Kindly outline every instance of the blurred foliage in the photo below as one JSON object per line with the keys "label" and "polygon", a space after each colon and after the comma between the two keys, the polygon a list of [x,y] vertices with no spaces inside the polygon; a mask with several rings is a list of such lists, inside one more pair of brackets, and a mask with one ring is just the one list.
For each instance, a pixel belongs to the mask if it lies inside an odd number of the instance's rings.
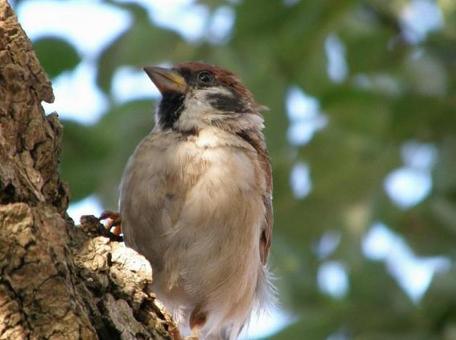
{"label": "blurred foliage", "polygon": [[73,69],[81,60],[81,59],[74,47],[69,43],[61,39],[54,37],[47,37],[34,41],[34,49],[41,63],[51,78],[56,76],[64,71]]}
{"label": "blurred foliage", "polygon": [[[456,339],[456,271],[454,267],[436,276],[426,294],[419,303],[412,302],[389,273],[385,264],[366,258],[361,249],[361,239],[375,221],[381,221],[404,237],[418,256],[444,255],[454,262],[456,254],[456,4],[450,0],[437,1],[443,15],[444,27],[413,43],[406,39],[400,14],[406,0],[270,1],[258,0],[230,1],[200,0],[213,13],[221,6],[228,6],[235,11],[235,23],[230,38],[217,44],[205,38],[192,42],[185,41],[179,34],[151,23],[145,9],[136,4],[108,2],[129,11],[134,18],[133,25],[106,48],[98,59],[97,83],[111,100],[109,110],[97,124],[88,126],[69,121],[65,122],[63,173],[71,185],[74,201],[96,192],[107,208],[116,209],[118,182],[127,159],[138,142],[152,127],[153,115],[150,101],[134,101],[117,105],[110,88],[113,76],[118,67],[196,60],[222,65],[240,75],[259,101],[271,109],[265,113],[267,138],[274,170],[275,237],[273,247],[273,266],[278,274],[282,305],[297,316],[297,321],[277,335],[273,339],[324,339],[332,334],[338,339]],[[400,148],[409,141],[432,144],[437,149],[438,159],[432,170],[433,190],[420,204],[408,209],[398,208],[385,192],[384,183],[387,174],[403,165]],[[329,122],[307,145],[292,145],[287,138],[288,121],[285,100],[289,86],[298,86],[317,99]],[[76,65],[80,59],[72,46],[60,40],[47,38],[34,43],[38,54],[51,77]],[[316,279],[321,264],[330,260],[340,261],[348,271],[349,289],[345,296],[336,298],[321,292]],[[328,78],[325,42],[330,34],[337,36],[345,47],[348,75],[339,83]],[[311,194],[302,199],[295,198],[290,183],[290,169],[300,160],[309,165],[312,184]],[[335,250],[322,258],[315,250],[316,245],[327,230],[340,233],[340,241]]]}

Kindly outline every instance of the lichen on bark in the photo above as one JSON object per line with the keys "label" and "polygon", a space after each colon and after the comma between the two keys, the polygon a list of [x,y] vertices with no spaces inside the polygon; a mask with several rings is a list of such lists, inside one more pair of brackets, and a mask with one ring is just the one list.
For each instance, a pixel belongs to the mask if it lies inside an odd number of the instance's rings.
{"label": "lichen on bark", "polygon": [[86,217],[80,227],[75,227],[72,220],[66,215],[69,193],[58,172],[59,158],[61,147],[62,126],[56,113],[47,116],[41,106],[41,101],[52,102],[54,98],[51,85],[34,52],[31,43],[20,26],[10,6],[5,0],[0,0],[0,339],[168,339],[180,337],[171,319],[148,290],[152,280],[152,271],[147,261],[131,249],[98,234],[99,222],[95,217]]}

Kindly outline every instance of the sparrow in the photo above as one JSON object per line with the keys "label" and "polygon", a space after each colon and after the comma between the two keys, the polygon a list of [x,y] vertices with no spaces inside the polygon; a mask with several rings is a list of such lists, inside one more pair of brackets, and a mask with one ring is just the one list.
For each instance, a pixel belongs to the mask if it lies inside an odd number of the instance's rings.
{"label": "sparrow", "polygon": [[143,68],[163,96],[156,110],[154,127],[135,149],[127,164],[121,181],[119,207],[125,244],[147,257],[153,269],[153,289],[158,298],[176,318],[182,334],[201,339],[236,339],[254,310],[260,311],[268,307],[275,295],[268,266],[268,256],[271,245],[273,216],[272,209],[272,178],[271,167],[263,133],[264,121],[261,111],[252,94],[233,73],[216,66],[198,62],[186,62],[167,68],[150,66]]}

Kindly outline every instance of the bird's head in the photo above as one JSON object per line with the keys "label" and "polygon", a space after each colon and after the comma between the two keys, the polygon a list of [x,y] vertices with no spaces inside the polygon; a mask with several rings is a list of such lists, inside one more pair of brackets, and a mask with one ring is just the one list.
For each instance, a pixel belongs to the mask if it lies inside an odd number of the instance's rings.
{"label": "bird's head", "polygon": [[154,66],[144,67],[145,71],[160,91],[162,95],[162,99],[159,104],[156,116],[156,125],[162,130],[171,129],[182,132],[199,131],[207,127],[217,127],[235,133],[247,130],[261,130],[263,126],[263,119],[260,112],[261,107],[256,104],[251,93],[239,80],[233,73],[215,66],[197,62],[190,62],[175,65],[172,69]]}

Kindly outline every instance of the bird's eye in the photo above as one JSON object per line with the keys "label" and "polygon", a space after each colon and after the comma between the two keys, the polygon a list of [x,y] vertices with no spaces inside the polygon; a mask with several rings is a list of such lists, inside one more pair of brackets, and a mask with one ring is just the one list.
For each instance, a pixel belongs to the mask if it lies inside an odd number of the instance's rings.
{"label": "bird's eye", "polygon": [[206,85],[210,84],[213,82],[214,78],[213,74],[207,71],[201,71],[198,75],[197,77],[199,82]]}

